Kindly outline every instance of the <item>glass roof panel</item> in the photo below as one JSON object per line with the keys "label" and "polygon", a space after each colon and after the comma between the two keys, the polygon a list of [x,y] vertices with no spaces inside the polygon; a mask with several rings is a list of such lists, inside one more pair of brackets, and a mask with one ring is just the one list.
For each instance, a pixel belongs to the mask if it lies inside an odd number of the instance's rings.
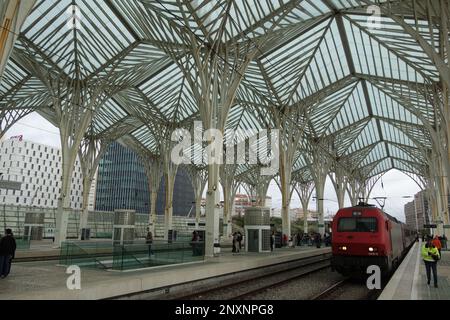
{"label": "glass roof panel", "polygon": [[[25,37],[32,41],[35,46],[68,74],[73,76],[78,67],[82,76],[86,77],[127,47],[135,40],[132,36],[103,0],[94,2],[85,0],[61,0],[57,2],[42,0],[36,4],[35,9],[27,19],[22,29]],[[77,27],[73,28],[71,24],[74,10],[73,3],[75,4],[75,15],[77,19]]]}
{"label": "glass roof panel", "polygon": [[368,117],[369,117],[369,114],[366,101],[365,100],[362,86],[361,82],[359,82],[349,98],[347,100],[340,111],[336,116],[331,125],[334,130],[339,130],[345,127],[347,127]]}
{"label": "glass roof panel", "polygon": [[391,124],[385,121],[379,120],[380,124],[382,133],[385,140],[396,143],[403,144],[409,146],[415,146],[414,142],[403,132]]}
{"label": "glass roof panel", "polygon": [[376,162],[385,158],[388,157],[387,151],[386,148],[385,143],[381,142],[377,144],[376,144],[369,154],[367,156],[361,163],[362,166],[366,166],[372,163]]}
{"label": "glass roof panel", "polygon": [[6,66],[1,79],[0,88],[0,96],[7,94],[10,90],[19,85],[28,75],[28,73],[11,59],[9,59]]}
{"label": "glass roof panel", "polygon": [[120,120],[127,116],[127,114],[121,107],[118,103],[111,99],[108,99],[97,112],[94,120],[95,126],[95,130],[97,133],[106,130],[114,124]]}
{"label": "glass roof panel", "polygon": [[325,34],[321,40],[319,45],[315,51],[314,55],[309,64],[304,75],[301,79],[300,83],[296,88],[296,94],[291,101],[295,103],[337,81],[342,79],[350,74],[350,70],[347,61],[341,57],[345,57],[342,41],[335,19],[332,20]]}
{"label": "glass roof panel", "polygon": [[[417,66],[415,67],[432,79],[438,81],[439,79],[439,74],[436,68],[430,60],[428,59],[426,54],[416,40],[406,33],[403,28],[391,19],[385,17],[381,18],[380,28],[369,28],[369,20],[367,16],[359,15],[349,15],[349,18],[359,26],[368,31],[370,35],[376,39],[385,47],[396,51],[398,56],[405,57],[406,61]],[[422,36],[433,46],[428,26],[428,22],[423,20],[417,20],[405,19],[405,22],[413,27],[418,26],[421,31]],[[439,39],[439,30],[433,28],[434,39]],[[401,73],[407,73],[404,68]],[[438,51],[438,47],[436,47],[436,51]]]}
{"label": "glass roof panel", "polygon": [[348,153],[355,152],[356,150],[364,148],[366,146],[377,143],[377,142],[381,141],[381,138],[378,133],[376,121],[375,119],[372,119],[364,129],[358,137],[350,147],[348,151]]}
{"label": "glass roof panel", "polygon": [[[357,84],[358,83],[352,83],[352,84],[326,97],[323,101],[318,104],[313,106],[310,113],[308,115],[318,136],[320,136],[327,131],[329,132],[330,124],[336,117],[341,111],[342,107],[353,93]],[[340,129],[341,128],[336,128],[333,132]]]}
{"label": "glass roof panel", "polygon": [[275,51],[262,59],[265,71],[270,79],[276,94],[281,101],[286,102],[292,94],[292,90],[302,77],[316,51],[317,46],[322,40],[323,35],[325,34],[331,21],[326,20],[314,28],[308,31],[281,48]]}
{"label": "glass roof panel", "polygon": [[378,88],[369,83],[367,85],[370,99],[374,115],[377,116],[401,121],[408,122],[419,125],[422,125],[422,122],[414,115],[406,109],[395,100],[393,100],[390,96],[386,94]]}
{"label": "glass roof panel", "polygon": [[345,17],[344,24],[348,34],[350,48],[357,73],[397,79],[414,82],[423,83],[425,80],[421,73],[406,63],[403,56],[395,53],[383,44],[373,38],[355,22]]}
{"label": "glass roof panel", "polygon": [[384,160],[377,164],[374,169],[371,170],[369,174],[371,178],[372,177],[383,173],[385,173],[393,169],[392,162],[392,160],[390,159],[384,159]]}
{"label": "glass roof panel", "polygon": [[389,151],[391,156],[395,158],[404,159],[408,161],[414,162],[418,160],[419,159],[414,159],[410,154],[406,152],[402,149],[394,145],[389,143],[388,145]]}

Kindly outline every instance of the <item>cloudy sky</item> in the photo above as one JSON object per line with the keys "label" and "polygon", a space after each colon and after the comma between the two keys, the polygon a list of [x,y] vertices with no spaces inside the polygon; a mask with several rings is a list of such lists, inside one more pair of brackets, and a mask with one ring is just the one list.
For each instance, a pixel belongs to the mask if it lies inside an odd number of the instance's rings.
{"label": "cloudy sky", "polygon": [[[404,213],[404,205],[413,199],[406,199],[403,197],[412,196],[421,190],[409,177],[398,171],[394,170],[385,175],[382,180],[377,183],[371,197],[387,197],[385,205],[385,211],[403,221],[405,220]],[[25,140],[33,141],[55,147],[60,147],[60,143],[58,129],[37,114],[30,115],[22,120],[6,133],[6,138],[18,135],[23,135]],[[338,210],[337,199],[332,184],[328,180],[325,191],[325,210],[326,214],[333,214]],[[275,208],[281,208],[281,194],[275,182],[272,182],[269,191],[269,196],[273,196],[272,205]],[[301,207],[300,201],[295,193],[291,204],[291,208]],[[316,203],[311,201],[310,208],[315,209]],[[345,204],[350,205],[348,197]],[[375,200],[371,200],[372,203],[376,204]]]}

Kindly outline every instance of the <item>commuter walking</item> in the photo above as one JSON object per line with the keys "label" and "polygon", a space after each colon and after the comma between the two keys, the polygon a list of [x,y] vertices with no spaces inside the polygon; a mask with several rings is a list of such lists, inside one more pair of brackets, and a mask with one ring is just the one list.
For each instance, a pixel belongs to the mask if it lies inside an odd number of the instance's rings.
{"label": "commuter walking", "polygon": [[148,254],[150,258],[154,253],[152,249],[153,237],[153,236],[152,232],[148,229],[148,232],[146,238],[146,243],[148,246]]}
{"label": "commuter walking", "polygon": [[439,252],[439,256],[441,257],[441,253],[442,245],[438,235],[436,235],[434,239],[432,241],[433,244]]}
{"label": "commuter walking", "polygon": [[425,264],[427,277],[427,284],[430,285],[431,279],[431,270],[433,273],[434,283],[434,287],[438,289],[437,267],[437,262],[440,258],[440,255],[438,249],[434,246],[432,241],[430,237],[422,247],[421,252],[421,254]]}
{"label": "commuter walking", "polygon": [[0,241],[0,278],[6,278],[9,274],[11,270],[11,263],[15,256],[16,246],[16,242],[13,236],[11,229],[6,229],[6,233],[4,237]]}

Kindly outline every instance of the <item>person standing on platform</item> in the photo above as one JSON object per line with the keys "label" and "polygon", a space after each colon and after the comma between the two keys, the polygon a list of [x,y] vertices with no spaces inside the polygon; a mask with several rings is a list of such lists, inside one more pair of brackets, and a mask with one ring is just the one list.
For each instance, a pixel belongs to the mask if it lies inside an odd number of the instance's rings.
{"label": "person standing on platform", "polygon": [[422,258],[424,261],[426,269],[427,279],[427,284],[430,285],[431,279],[431,270],[433,273],[434,283],[434,287],[437,288],[438,287],[437,268],[437,262],[440,258],[440,256],[439,252],[435,246],[434,246],[432,241],[430,237],[422,247],[421,252]]}
{"label": "person standing on platform", "polygon": [[242,249],[242,245],[243,237],[241,233],[242,232],[238,232],[237,237],[238,248],[237,250],[239,253]]}
{"label": "person standing on platform", "polygon": [[232,248],[232,252],[235,253],[237,252],[237,234],[236,231],[233,235],[232,242],[233,247]]}
{"label": "person standing on platform", "polygon": [[149,257],[154,254],[153,249],[152,251],[153,235],[149,228],[148,231],[146,238],[146,243],[148,246],[148,253]]}
{"label": "person standing on platform", "polygon": [[316,247],[319,248],[321,248],[321,239],[322,241],[320,233],[317,233],[315,239],[316,243]]}
{"label": "person standing on platform", "polygon": [[193,256],[198,256],[199,254],[198,250],[199,240],[199,235],[197,231],[194,231],[192,235],[191,244],[193,252]]}
{"label": "person standing on platform", "polygon": [[6,229],[6,233],[4,237],[0,241],[0,278],[5,278],[9,275],[11,268],[11,263],[15,256],[16,246],[16,242],[13,236],[11,229]]}
{"label": "person standing on platform", "polygon": [[441,256],[441,253],[442,245],[438,235],[436,235],[434,239],[432,241],[433,244],[439,252],[439,256]]}
{"label": "person standing on platform", "polygon": [[442,242],[441,240],[442,248],[444,248],[444,250],[447,250],[447,238],[445,234],[442,236]]}
{"label": "person standing on platform", "polygon": [[272,234],[270,240],[271,252],[275,251],[274,250],[275,242],[275,232],[272,232]]}

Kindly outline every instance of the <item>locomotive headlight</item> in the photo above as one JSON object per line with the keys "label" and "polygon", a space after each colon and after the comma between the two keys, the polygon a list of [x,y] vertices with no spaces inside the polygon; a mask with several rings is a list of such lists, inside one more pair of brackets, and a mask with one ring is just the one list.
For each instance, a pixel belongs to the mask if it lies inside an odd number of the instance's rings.
{"label": "locomotive headlight", "polygon": [[343,251],[347,251],[347,247],[345,246],[338,248]]}
{"label": "locomotive headlight", "polygon": [[368,251],[369,249],[369,252],[377,252],[378,251],[377,248],[373,247],[369,247]]}

